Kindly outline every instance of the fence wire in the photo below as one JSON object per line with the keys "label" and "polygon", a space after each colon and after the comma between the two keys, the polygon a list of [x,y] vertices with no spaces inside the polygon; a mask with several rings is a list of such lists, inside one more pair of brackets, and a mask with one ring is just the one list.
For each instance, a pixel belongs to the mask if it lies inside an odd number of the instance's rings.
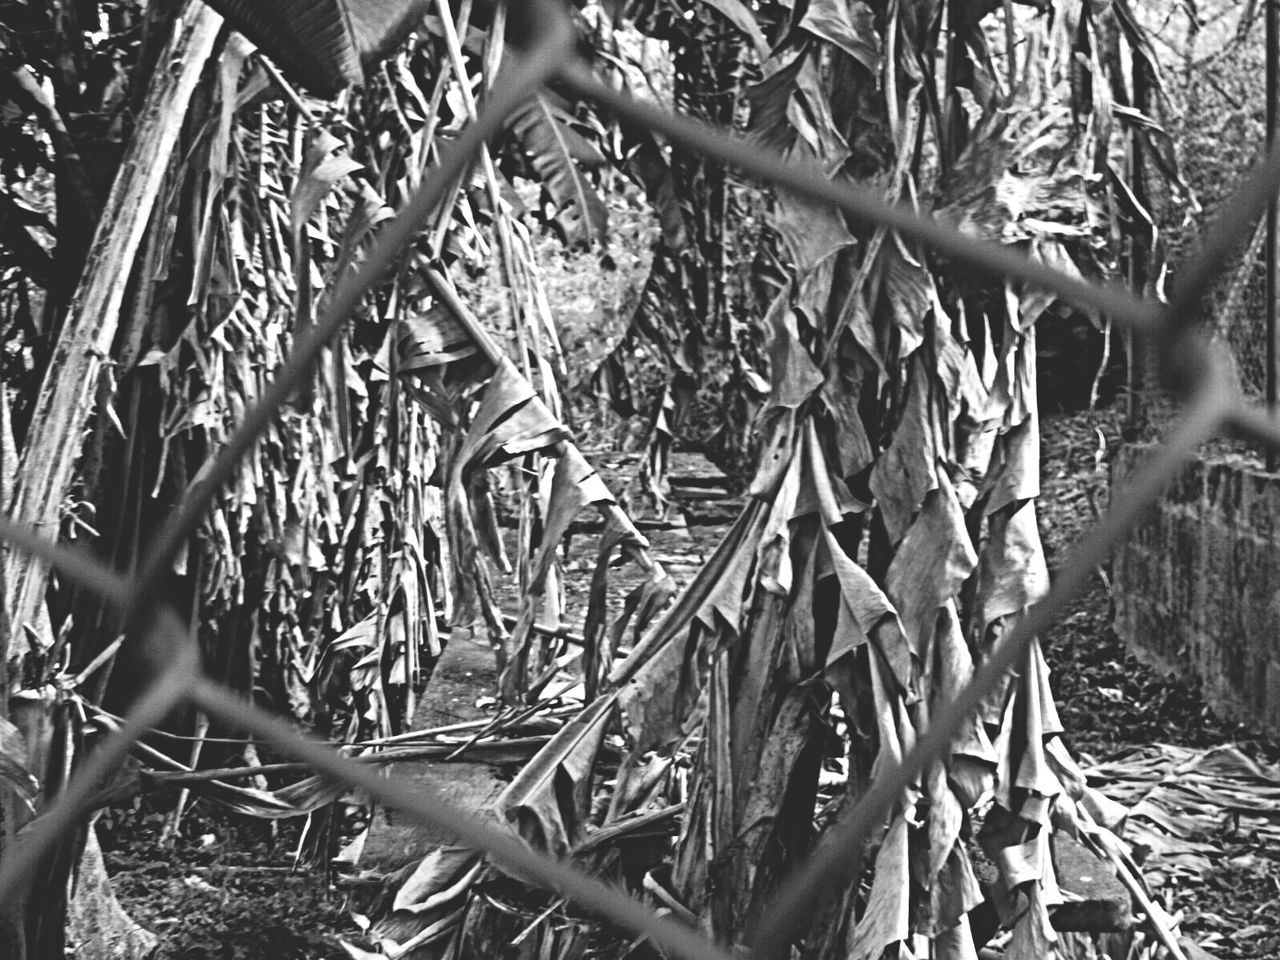
{"label": "fence wire", "polygon": [[731,960],[731,953],[690,927],[658,914],[624,891],[527,846],[512,833],[487,824],[418,782],[411,787],[341,755],[201,675],[193,632],[159,596],[163,574],[238,466],[360,302],[391,268],[465,173],[482,146],[534,92],[553,82],[688,147],[735,166],[744,173],[918,241],[994,277],[1018,279],[1102,314],[1157,346],[1164,385],[1185,402],[1185,409],[1158,454],[1132,479],[1094,530],[1078,544],[1047,596],[1002,638],[968,684],[940,711],[902,762],[885,769],[847,815],[826,830],[813,853],[784,883],[759,921],[749,957],[780,958],[822,886],[834,883],[853,860],[844,851],[864,840],[912,779],[947,748],[954,734],[1104,561],[1202,442],[1224,433],[1280,450],[1280,419],[1244,400],[1224,355],[1194,323],[1198,307],[1280,187],[1280,152],[1268,155],[1225,208],[1197,254],[1182,266],[1171,303],[1146,300],[1117,285],[1081,281],[994,243],[979,240],[909,208],[890,204],[870,189],[829,180],[815,167],[798,164],[710,126],[631,99],[596,81],[576,55],[570,18],[553,0],[540,0],[523,20],[533,34],[476,117],[446,149],[411,201],[383,229],[361,268],[340,281],[320,319],[301,336],[267,390],[169,517],[135,577],[127,580],[79,551],[50,543],[36,532],[0,518],[0,539],[35,556],[115,608],[152,674],[145,692],[122,723],[92,752],[48,810],[20,834],[0,865],[0,903],[8,903],[66,831],[87,814],[96,787],[150,727],[183,701],[275,745],[323,774],[363,791],[420,824],[450,832],[522,879],[557,893],[580,907],[684,960]]}

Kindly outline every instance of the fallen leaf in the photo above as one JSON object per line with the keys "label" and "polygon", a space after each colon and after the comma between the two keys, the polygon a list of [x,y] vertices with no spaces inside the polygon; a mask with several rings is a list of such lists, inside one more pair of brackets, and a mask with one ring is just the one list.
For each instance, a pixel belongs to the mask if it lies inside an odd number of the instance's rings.
{"label": "fallen leaf", "polygon": [[516,823],[522,836],[536,847],[558,856],[566,856],[579,839],[590,804],[590,792],[596,756],[616,705],[615,696],[605,696],[589,705],[562,727],[542,749],[523,767],[496,802],[508,819]]}
{"label": "fallen leaf", "polygon": [[413,871],[396,892],[392,909],[420,913],[435,909],[461,896],[483,869],[483,855],[479,851],[462,847],[444,846],[433,850],[423,857]]}

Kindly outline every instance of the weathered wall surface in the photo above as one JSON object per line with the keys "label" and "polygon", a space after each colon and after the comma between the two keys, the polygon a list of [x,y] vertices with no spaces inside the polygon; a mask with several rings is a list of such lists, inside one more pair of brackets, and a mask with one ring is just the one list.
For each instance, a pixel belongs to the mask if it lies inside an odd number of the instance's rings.
{"label": "weathered wall surface", "polygon": [[[1191,670],[1202,680],[1205,698],[1217,711],[1249,725],[1280,733],[1280,477],[1239,463],[1199,459],[1189,467],[1115,555],[1116,630],[1138,657],[1167,672]],[[1111,477],[1113,490],[1154,448],[1136,445],[1122,448],[1113,459]]]}

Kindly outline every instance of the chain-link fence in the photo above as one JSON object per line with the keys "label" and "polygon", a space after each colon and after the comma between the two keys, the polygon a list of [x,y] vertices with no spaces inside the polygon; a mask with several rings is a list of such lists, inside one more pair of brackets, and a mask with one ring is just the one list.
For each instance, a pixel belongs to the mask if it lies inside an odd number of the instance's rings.
{"label": "chain-link fence", "polygon": [[1244,401],[1224,353],[1193,321],[1200,303],[1248,238],[1280,183],[1280,153],[1268,158],[1229,201],[1195,257],[1182,268],[1170,303],[1146,301],[1115,285],[1082,282],[1012,250],[975,239],[854,184],[829,181],[819,169],[793,164],[720,131],[627,98],[597,81],[575,57],[572,27],[555,3],[543,2],[526,22],[535,25],[518,62],[493,91],[483,111],[442,155],[411,202],[383,229],[362,266],[337,285],[320,320],[297,339],[289,360],[162,529],[141,570],[128,579],[30,529],[0,519],[0,538],[46,562],[66,578],[114,604],[153,677],[126,720],[93,751],[55,802],[21,835],[0,864],[0,903],[10,902],[42,857],[87,812],[96,786],[126,755],[135,741],[180,703],[192,703],[223,723],[249,731],[328,776],[362,791],[413,820],[448,831],[516,875],[555,891],[579,907],[652,942],[672,957],[729,960],[730,953],[689,927],[660,915],[629,895],[563,862],[534,851],[516,837],[435,795],[421,784],[408,785],[346,758],[200,675],[193,631],[162,600],[163,574],[240,462],[310,371],[324,347],[422,228],[485,143],[532,92],[551,81],[675,142],[737,167],[740,171],[919,242],[988,276],[1021,280],[1100,313],[1154,345],[1166,387],[1186,404],[1158,455],[1114,499],[1109,513],[1075,549],[1047,596],[1001,638],[964,688],[939,710],[903,762],[888,765],[847,814],[826,830],[811,856],[787,878],[758,924],[752,956],[780,957],[819,890],[849,869],[848,848],[865,841],[906,786],[938,757],[1038,635],[1047,629],[1202,442],[1227,433],[1280,449],[1280,420]]}

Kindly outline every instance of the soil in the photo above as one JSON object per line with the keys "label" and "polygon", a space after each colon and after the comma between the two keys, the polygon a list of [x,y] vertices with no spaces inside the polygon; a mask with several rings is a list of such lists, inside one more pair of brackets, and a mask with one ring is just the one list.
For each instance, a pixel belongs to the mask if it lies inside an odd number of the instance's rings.
{"label": "soil", "polygon": [[[360,935],[344,904],[344,892],[320,871],[291,871],[299,824],[272,825],[231,816],[199,800],[193,804],[172,847],[158,842],[171,797],[143,795],[130,810],[108,810],[99,825],[105,859],[120,900],[132,915],[162,939],[158,958],[205,960],[324,960],[346,956],[336,938]],[[1072,748],[1085,764],[1113,756],[1130,746],[1156,742],[1198,747],[1237,742],[1261,758],[1280,759],[1280,745],[1214,715],[1204,704],[1195,685],[1184,677],[1161,677],[1130,656],[1110,626],[1111,604],[1103,570],[1044,640],[1061,715]],[[1212,871],[1191,885],[1161,891],[1161,899],[1183,915],[1183,933],[1210,945],[1214,955],[1225,960],[1280,956],[1280,850],[1271,849],[1227,823],[1219,839],[1224,854]],[[1051,567],[1061,563],[1067,548],[1106,508],[1108,452],[1119,440],[1119,412],[1049,416],[1044,421],[1040,522]],[[689,534],[674,532],[655,537],[655,550],[681,574],[694,569],[714,546],[719,527],[693,527]],[[594,560],[594,536],[577,537],[568,566],[589,571]]]}
{"label": "soil", "polygon": [[117,898],[135,920],[158,936],[161,943],[153,960],[338,960],[347,956],[336,937],[359,934],[344,904],[344,894],[319,871],[294,872],[292,865],[301,823],[280,822],[274,832],[270,823],[226,814],[222,809],[198,799],[189,807],[173,845],[162,844],[159,839],[169,815],[171,796],[143,796],[132,811],[107,811],[99,821],[99,837]]}

